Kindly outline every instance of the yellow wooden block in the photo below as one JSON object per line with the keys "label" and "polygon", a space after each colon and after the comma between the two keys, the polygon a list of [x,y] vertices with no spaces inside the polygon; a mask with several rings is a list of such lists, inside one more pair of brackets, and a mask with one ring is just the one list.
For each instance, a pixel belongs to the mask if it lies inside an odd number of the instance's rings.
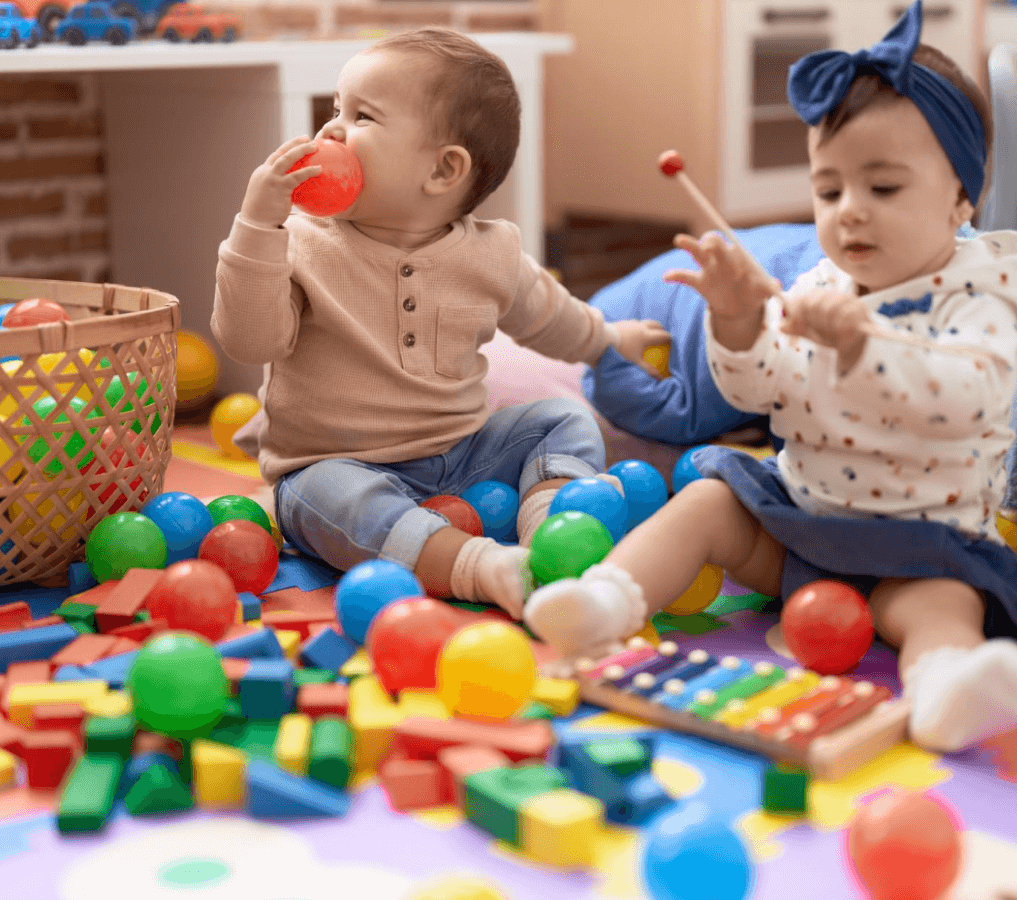
{"label": "yellow wooden block", "polygon": [[717,721],[733,729],[739,729],[763,710],[769,707],[779,708],[806,694],[818,685],[820,677],[816,672],[798,670],[798,672],[744,701],[744,705],[729,706],[712,718]]}
{"label": "yellow wooden block", "polygon": [[541,863],[567,869],[587,868],[591,865],[595,857],[595,846],[603,827],[604,806],[600,800],[564,787],[539,795],[523,803],[519,811],[519,845],[526,855]]}
{"label": "yellow wooden block", "polygon": [[7,787],[12,785],[16,780],[18,762],[17,758],[6,750],[0,749],[0,787]]}
{"label": "yellow wooden block", "polygon": [[532,693],[532,700],[543,704],[549,708],[558,716],[566,716],[572,714],[579,702],[579,687],[578,682],[572,679],[565,679],[538,677],[535,683]]}
{"label": "yellow wooden block", "polygon": [[275,634],[285,656],[291,660],[295,660],[299,652],[302,639],[301,635],[299,631],[284,629],[275,629]]}
{"label": "yellow wooden block", "polygon": [[193,789],[195,800],[199,806],[216,809],[243,807],[246,794],[245,775],[248,758],[245,753],[230,746],[202,739],[197,739],[192,742]]}
{"label": "yellow wooden block", "polygon": [[400,709],[374,675],[364,675],[349,683],[347,721],[354,733],[354,763],[356,772],[372,772],[391,750],[394,729],[404,716]]}
{"label": "yellow wooden block", "polygon": [[31,726],[34,707],[43,705],[64,704],[79,704],[84,708],[89,701],[95,701],[108,693],[108,685],[104,680],[83,681],[50,682],[36,683],[20,683],[12,685],[8,691],[9,715],[10,722],[27,727]]}
{"label": "yellow wooden block", "polygon": [[312,720],[308,715],[300,713],[292,713],[282,716],[274,747],[274,757],[280,767],[297,775],[304,776],[308,773]]}
{"label": "yellow wooden block", "polygon": [[112,717],[127,715],[133,711],[133,702],[131,696],[126,691],[112,690],[103,695],[88,699],[83,706],[86,713],[90,715]]}
{"label": "yellow wooden block", "polygon": [[442,720],[451,718],[451,713],[436,691],[417,689],[405,689],[399,693],[398,707],[402,718],[413,716],[420,716]]}
{"label": "yellow wooden block", "polygon": [[652,622],[646,622],[642,629],[633,636],[644,639],[650,646],[658,646],[660,642],[659,634]]}
{"label": "yellow wooden block", "polygon": [[348,679],[352,680],[373,672],[373,667],[370,659],[365,650],[361,648],[354,653],[340,669],[340,675]]}

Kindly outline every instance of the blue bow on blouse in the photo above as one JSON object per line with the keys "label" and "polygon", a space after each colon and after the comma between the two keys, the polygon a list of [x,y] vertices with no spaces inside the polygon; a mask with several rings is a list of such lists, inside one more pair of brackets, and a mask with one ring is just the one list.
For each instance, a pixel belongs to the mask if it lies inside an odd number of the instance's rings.
{"label": "blue bow on blouse", "polygon": [[954,168],[972,204],[977,204],[984,183],[987,148],[983,123],[975,107],[964,93],[950,81],[924,66],[911,62],[919,41],[922,25],[922,0],[916,0],[879,43],[851,54],[834,50],[817,51],[799,60],[790,67],[787,87],[789,102],[801,119],[810,125],[816,125],[842,101],[860,71],[876,73],[889,84],[897,94],[911,100],[925,117]]}

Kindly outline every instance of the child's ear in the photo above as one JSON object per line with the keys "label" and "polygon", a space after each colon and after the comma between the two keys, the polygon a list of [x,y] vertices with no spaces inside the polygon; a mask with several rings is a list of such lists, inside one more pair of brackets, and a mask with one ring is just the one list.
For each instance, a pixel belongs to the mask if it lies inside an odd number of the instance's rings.
{"label": "child's ear", "polygon": [[954,227],[958,228],[963,224],[970,221],[973,218],[975,210],[974,206],[965,193],[962,186],[959,190],[957,203],[954,209]]}
{"label": "child's ear", "polygon": [[432,195],[444,194],[465,184],[472,170],[472,160],[468,151],[460,145],[444,145],[438,149],[435,166],[425,185],[425,192]]}

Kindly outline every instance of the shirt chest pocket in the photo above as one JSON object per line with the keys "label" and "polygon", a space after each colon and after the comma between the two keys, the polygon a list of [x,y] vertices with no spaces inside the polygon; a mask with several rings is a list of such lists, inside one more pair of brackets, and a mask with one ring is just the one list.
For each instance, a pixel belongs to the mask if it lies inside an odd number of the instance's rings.
{"label": "shirt chest pocket", "polygon": [[445,376],[460,379],[470,377],[478,367],[478,348],[493,339],[497,325],[497,309],[494,305],[474,306],[465,306],[450,304],[440,304],[438,310],[435,372]]}

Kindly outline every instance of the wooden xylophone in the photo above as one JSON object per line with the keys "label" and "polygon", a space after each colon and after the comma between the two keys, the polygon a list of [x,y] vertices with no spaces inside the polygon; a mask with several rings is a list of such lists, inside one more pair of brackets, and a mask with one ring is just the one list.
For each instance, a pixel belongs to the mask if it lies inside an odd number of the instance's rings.
{"label": "wooden xylophone", "polygon": [[805,767],[818,777],[835,781],[906,739],[909,708],[904,700],[895,700],[889,688],[844,676],[825,676],[795,667],[784,668],[769,662],[750,663],[731,655],[718,659],[699,649],[683,655],[674,642],[665,641],[655,648],[636,638],[626,650],[602,660],[580,662],[578,679],[584,701],[675,731],[766,755],[775,760]]}

